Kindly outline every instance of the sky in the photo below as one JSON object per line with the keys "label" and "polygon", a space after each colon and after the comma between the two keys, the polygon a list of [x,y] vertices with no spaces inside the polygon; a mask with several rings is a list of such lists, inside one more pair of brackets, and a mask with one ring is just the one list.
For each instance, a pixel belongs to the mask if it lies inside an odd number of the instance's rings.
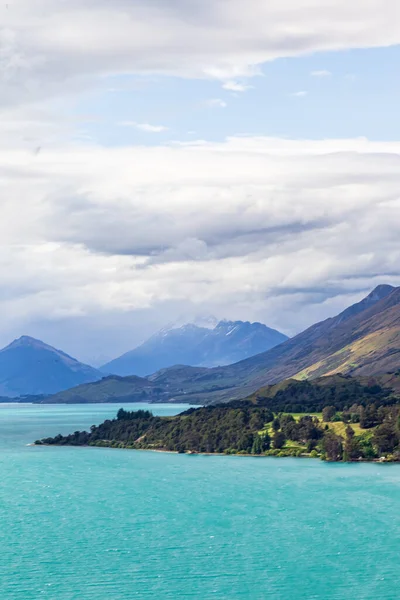
{"label": "sky", "polygon": [[259,321],[292,335],[358,301],[379,283],[400,284],[400,2],[394,0],[115,0],[10,0],[0,6],[0,311],[0,346],[23,334],[36,337],[96,366],[136,346],[160,327],[208,318]]}

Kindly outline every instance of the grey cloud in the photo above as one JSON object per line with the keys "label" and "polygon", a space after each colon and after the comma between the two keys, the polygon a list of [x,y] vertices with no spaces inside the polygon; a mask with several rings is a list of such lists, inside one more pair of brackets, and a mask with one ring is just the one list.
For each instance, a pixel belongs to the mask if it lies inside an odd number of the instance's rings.
{"label": "grey cloud", "polygon": [[[140,341],[134,330],[138,315],[148,320],[150,326],[141,328],[143,335],[153,326],[175,320],[179,315],[208,314],[230,318],[260,320],[291,334],[321,318],[333,315],[378,283],[400,283],[400,258],[398,217],[400,206],[399,142],[328,141],[321,142],[233,138],[221,144],[144,149],[67,146],[41,152],[38,160],[0,146],[4,190],[0,236],[2,243],[0,277],[7,294],[0,295],[0,307],[7,320],[0,332],[22,331],[36,335],[39,329],[62,336],[69,322],[80,340],[95,322],[110,321],[104,340],[113,324],[130,332],[123,343]],[[114,337],[110,335],[114,349],[124,351]],[[66,350],[77,354],[73,342]],[[97,344],[102,334],[91,333]]]}
{"label": "grey cloud", "polygon": [[[214,175],[212,185],[204,186],[209,176],[206,170],[201,174],[198,168],[204,154],[203,149],[198,153],[192,148],[182,149],[171,157],[166,147],[164,159],[159,164],[160,148],[148,153],[149,166],[153,162],[153,182],[133,182],[123,191],[123,185],[103,201],[96,200],[96,193],[93,189],[89,196],[50,197],[52,208],[46,221],[46,230],[53,233],[54,240],[85,245],[90,251],[116,255],[148,257],[150,264],[192,260],[218,260],[235,256],[247,256],[258,252],[267,256],[270,247],[291,248],[294,241],[301,246],[311,240],[327,251],[337,246],[335,227],[370,228],[370,215],[379,216],[377,224],[369,233],[369,240],[382,238],[381,222],[388,232],[397,223],[388,217],[388,209],[381,210],[381,204],[395,200],[399,193],[400,179],[397,162],[391,154],[335,154],[303,156],[301,152],[276,161],[276,157],[266,155],[260,164],[252,151],[249,163],[244,150],[239,154],[243,161],[242,168],[235,166],[232,183],[221,168],[220,181]],[[191,173],[196,173],[196,181],[161,185],[166,168],[176,169],[182,160],[186,178],[190,179]],[[226,160],[236,164],[235,153],[230,153],[228,143],[225,152],[210,150],[214,162],[226,167]],[[350,235],[346,242],[348,249],[358,252],[364,241],[360,235]],[[392,236],[386,236],[385,240],[374,248],[375,256],[381,255],[396,238],[395,230]],[[95,184],[100,192],[102,183]]]}
{"label": "grey cloud", "polygon": [[[259,248],[282,242],[285,238],[315,229],[320,229],[328,226],[333,220],[310,217],[306,220],[301,220],[288,214],[285,223],[274,225],[265,225],[269,216],[273,219],[274,215],[266,209],[262,219],[253,218],[249,219],[242,214],[230,214],[229,208],[217,217],[210,214],[210,219],[203,215],[203,223],[198,225],[177,211],[175,215],[162,212],[155,214],[146,211],[145,203],[141,208],[128,206],[124,203],[119,207],[117,201],[106,209],[81,196],[54,200],[54,207],[49,220],[45,225],[49,232],[54,231],[54,240],[83,244],[94,252],[148,257],[151,263],[179,260],[210,260],[233,256],[245,255]],[[201,214],[201,202],[197,208]],[[247,206],[251,206],[250,199]]]}

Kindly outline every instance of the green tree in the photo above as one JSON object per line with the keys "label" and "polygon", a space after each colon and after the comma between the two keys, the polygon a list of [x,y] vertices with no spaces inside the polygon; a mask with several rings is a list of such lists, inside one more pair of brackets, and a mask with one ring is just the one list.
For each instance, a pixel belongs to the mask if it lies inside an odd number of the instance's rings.
{"label": "green tree", "polygon": [[274,432],[280,431],[279,430],[281,426],[280,421],[278,418],[275,418],[272,423],[272,428]]}
{"label": "green tree", "polygon": [[322,411],[322,417],[324,422],[331,422],[334,417],[336,414],[336,410],[334,406],[326,406]]}
{"label": "green tree", "polygon": [[254,435],[254,436],[252,448],[251,453],[253,454],[260,455],[263,449],[261,437],[257,434]]}
{"label": "green tree", "polygon": [[379,454],[391,453],[399,443],[399,436],[392,423],[388,422],[384,422],[383,424],[377,427],[375,431],[372,439],[373,443],[377,448]]}
{"label": "green tree", "polygon": [[273,444],[275,449],[282,449],[286,442],[286,438],[283,432],[281,431],[276,431],[273,437]]}
{"label": "green tree", "polygon": [[379,422],[378,416],[377,409],[375,404],[371,404],[366,407],[362,407],[360,411],[360,425],[362,428],[367,429],[375,427]]}
{"label": "green tree", "polygon": [[326,457],[327,461],[338,461],[342,460],[343,454],[343,449],[342,438],[331,431],[327,431],[322,441],[322,447]]}
{"label": "green tree", "polygon": [[373,460],[377,455],[376,451],[372,443],[372,436],[368,431],[358,437],[358,441],[362,457],[368,460]]}
{"label": "green tree", "polygon": [[270,449],[271,444],[271,440],[270,436],[266,433],[267,434],[264,434],[261,440],[262,444],[262,451],[264,452]]}
{"label": "green tree", "polygon": [[240,437],[238,445],[238,450],[250,454],[252,450],[254,437],[253,434],[248,433],[243,435]]}
{"label": "green tree", "polygon": [[346,437],[344,446],[343,457],[343,461],[349,461],[356,460],[361,457],[362,457],[362,453],[360,445],[355,435],[355,433],[350,424],[346,429]]}

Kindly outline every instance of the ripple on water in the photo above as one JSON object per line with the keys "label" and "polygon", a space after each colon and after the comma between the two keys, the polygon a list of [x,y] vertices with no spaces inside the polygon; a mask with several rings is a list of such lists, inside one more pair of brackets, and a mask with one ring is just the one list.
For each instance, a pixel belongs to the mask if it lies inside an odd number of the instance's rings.
{"label": "ripple on water", "polygon": [[[260,599],[393,599],[398,597],[398,556],[400,548],[400,467],[393,465],[329,465],[316,461],[194,456],[100,449],[26,447],[32,439],[89,426],[110,417],[120,407],[91,407],[0,408],[0,518],[2,539],[0,597],[9,600],[122,600],[134,598]],[[177,410],[166,406],[154,410]]]}

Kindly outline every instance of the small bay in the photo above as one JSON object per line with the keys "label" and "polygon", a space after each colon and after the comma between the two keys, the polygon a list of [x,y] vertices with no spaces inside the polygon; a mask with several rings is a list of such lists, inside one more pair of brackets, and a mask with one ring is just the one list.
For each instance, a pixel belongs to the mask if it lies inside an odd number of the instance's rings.
{"label": "small bay", "polygon": [[[400,549],[400,466],[372,464],[328,464],[315,460],[183,455],[98,448],[44,447],[27,446],[37,438],[85,429],[115,415],[121,405],[0,405],[0,522],[1,526],[0,597],[9,600],[119,600],[155,598],[170,599],[321,599],[393,599],[398,597],[398,557]],[[125,409],[148,408],[158,415],[172,415],[188,407],[181,405],[124,405]]]}

